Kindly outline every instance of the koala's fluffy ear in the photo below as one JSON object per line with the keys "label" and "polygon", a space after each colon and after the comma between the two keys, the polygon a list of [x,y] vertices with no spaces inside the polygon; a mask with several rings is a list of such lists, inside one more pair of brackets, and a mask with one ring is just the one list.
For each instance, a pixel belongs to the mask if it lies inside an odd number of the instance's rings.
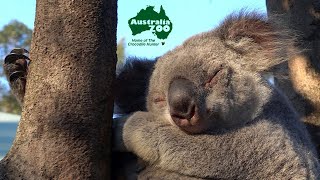
{"label": "koala's fluffy ear", "polygon": [[[295,51],[293,48],[294,40],[295,39],[292,33],[286,29],[283,23],[267,21],[265,17],[257,13],[247,13],[246,11],[242,11],[237,14],[232,14],[226,18],[216,31],[218,33],[218,37],[224,42],[226,46],[232,49],[245,57],[246,62],[243,62],[244,58],[239,63],[249,70],[261,72],[262,71],[268,71],[277,65],[282,63],[287,60]],[[278,25],[282,23],[281,27]]]}

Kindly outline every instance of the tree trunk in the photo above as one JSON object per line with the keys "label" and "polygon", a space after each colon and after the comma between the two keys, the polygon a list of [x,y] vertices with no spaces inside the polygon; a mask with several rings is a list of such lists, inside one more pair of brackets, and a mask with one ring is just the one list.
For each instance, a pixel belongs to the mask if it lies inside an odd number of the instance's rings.
{"label": "tree trunk", "polygon": [[320,2],[317,0],[266,0],[267,8],[269,16],[278,16],[279,20],[289,24],[289,28],[297,32],[298,43],[295,45],[303,51],[288,62],[289,73],[291,81],[289,82],[284,82],[280,83],[281,88],[285,90],[291,100],[298,111],[303,117],[314,140],[318,146],[318,150],[320,150]]}
{"label": "tree trunk", "polygon": [[113,104],[112,91],[112,84],[115,76],[116,54],[116,39],[117,9],[116,0],[98,0],[82,1],[60,0],[37,0],[35,28],[31,48],[31,57],[32,61],[29,70],[24,107],[16,138],[8,154],[0,163],[0,179],[109,179],[110,171],[110,140]]}

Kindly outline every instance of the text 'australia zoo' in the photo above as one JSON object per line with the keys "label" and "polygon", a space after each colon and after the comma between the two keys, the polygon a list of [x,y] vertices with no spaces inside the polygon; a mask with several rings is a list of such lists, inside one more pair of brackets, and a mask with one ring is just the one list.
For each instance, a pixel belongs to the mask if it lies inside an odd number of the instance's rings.
{"label": "text 'australia zoo'", "polygon": [[151,31],[158,39],[163,40],[167,39],[168,36],[172,30],[172,24],[170,20],[166,14],[165,11],[161,5],[159,13],[154,10],[154,6],[147,6],[147,8],[139,11],[136,16],[130,19],[129,19],[128,23],[133,35],[136,35],[141,33],[145,31]]}
{"label": "text 'australia zoo'", "polygon": [[156,30],[157,32],[166,31],[164,32],[169,32],[171,29],[169,25],[171,24],[170,20],[161,19],[159,20],[140,20],[132,19],[131,21],[131,25],[148,25],[150,27],[150,31],[153,32]]}

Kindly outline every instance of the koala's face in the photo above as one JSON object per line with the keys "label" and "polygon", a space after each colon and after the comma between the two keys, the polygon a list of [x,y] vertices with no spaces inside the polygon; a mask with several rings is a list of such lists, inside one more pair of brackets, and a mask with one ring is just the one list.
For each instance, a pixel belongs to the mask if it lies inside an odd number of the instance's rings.
{"label": "koala's face", "polygon": [[215,36],[215,32],[208,32],[191,38],[182,45],[160,58],[157,63],[150,81],[149,90],[147,101],[148,110],[152,112],[157,113],[167,121],[178,127],[188,133],[203,133],[214,129],[233,128],[244,124],[253,119],[259,113],[262,101],[268,97],[270,91],[266,84],[261,79],[259,74],[248,70],[236,62],[243,61],[253,61],[252,57],[244,54],[228,46],[227,43]]}

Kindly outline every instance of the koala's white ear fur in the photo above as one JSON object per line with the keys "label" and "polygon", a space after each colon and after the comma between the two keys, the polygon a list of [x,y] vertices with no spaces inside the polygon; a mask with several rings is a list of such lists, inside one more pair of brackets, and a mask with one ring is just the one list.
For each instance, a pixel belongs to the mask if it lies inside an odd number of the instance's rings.
{"label": "koala's white ear fur", "polygon": [[275,27],[274,24],[269,21],[267,21],[265,17],[256,13],[248,13],[243,11],[238,14],[232,14],[226,18],[218,28],[217,30],[218,36],[226,45],[237,52],[237,53],[245,55],[247,58],[244,63],[243,60],[236,63],[244,66],[241,66],[248,70],[261,72],[262,71],[267,71],[273,67],[286,61],[291,54],[289,54],[295,51],[293,49],[289,50],[289,49],[294,43],[294,36],[288,30],[283,27]]}

